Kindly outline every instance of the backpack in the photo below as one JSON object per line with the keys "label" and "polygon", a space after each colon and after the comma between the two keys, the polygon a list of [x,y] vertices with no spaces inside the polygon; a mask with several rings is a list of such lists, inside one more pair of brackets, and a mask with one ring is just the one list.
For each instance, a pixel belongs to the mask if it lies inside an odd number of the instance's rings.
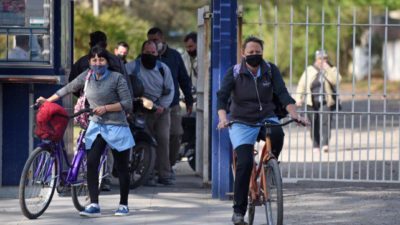
{"label": "backpack", "polygon": [[61,106],[56,103],[48,102],[47,101],[41,104],[36,115],[36,126],[34,132],[38,138],[43,139],[54,141],[58,141],[62,139],[65,131],[68,124],[69,117],[65,109]]}
{"label": "backpack", "polygon": [[[280,120],[288,115],[288,112],[285,107],[280,101],[278,97],[274,92],[272,100],[275,106],[274,113]],[[233,69],[233,75],[235,80],[236,80],[240,73],[240,69],[241,65],[240,63],[238,64],[236,64]],[[272,66],[267,61],[263,61],[267,64],[267,76],[271,77],[272,82],[273,84],[272,75]],[[228,104],[229,106],[229,103]]]}
{"label": "backpack", "polygon": [[[129,76],[131,80],[132,86],[134,91],[134,96],[137,97],[143,96],[144,91],[144,87],[142,82],[138,77],[139,72],[140,74],[140,58],[137,58],[135,61],[135,67],[133,73]],[[160,73],[163,79],[164,79],[165,75],[165,72],[163,67],[161,61],[157,60],[156,62],[156,66]],[[163,84],[163,88],[162,95],[167,95],[169,94],[171,90],[165,87],[165,84]],[[136,88],[137,89],[140,89],[140,95],[136,95],[135,92],[137,92]],[[137,86],[141,86],[142,87],[137,87]],[[136,82],[134,81],[137,80]]]}
{"label": "backpack", "polygon": [[[90,107],[88,101],[87,103],[86,94],[86,90],[92,71],[90,70],[89,69],[88,73],[85,78],[85,82],[83,90],[82,90],[79,98],[78,98],[76,103],[74,107],[74,113],[76,113],[83,109],[88,108]],[[83,113],[78,116],[74,117],[74,123],[75,125],[79,125],[82,129],[86,129],[88,127],[89,123],[89,113]]]}

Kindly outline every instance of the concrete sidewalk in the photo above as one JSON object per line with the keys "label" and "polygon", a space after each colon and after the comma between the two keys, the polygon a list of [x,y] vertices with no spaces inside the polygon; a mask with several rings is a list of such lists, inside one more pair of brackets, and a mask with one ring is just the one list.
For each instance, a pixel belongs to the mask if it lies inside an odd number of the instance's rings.
{"label": "concrete sidewalk", "polygon": [[[73,206],[71,198],[55,196],[47,211],[37,220],[28,220],[21,213],[19,206],[16,187],[0,188],[0,224],[22,224],[59,225],[91,224],[106,225],[113,224],[164,225],[188,225],[207,224],[214,225],[231,224],[230,219],[232,212],[232,201],[222,201],[211,198],[211,190],[203,187],[201,178],[195,176],[185,161],[177,164],[177,184],[172,187],[161,186],[157,187],[141,187],[130,192],[129,201],[131,212],[128,217],[114,217],[113,212],[117,206],[119,198],[118,186],[113,186],[112,192],[103,192],[100,197],[102,216],[98,218],[81,218]],[[345,225],[386,224],[391,225],[400,224],[398,217],[400,213],[400,184],[335,183],[329,182],[301,182],[299,183],[284,183],[284,224],[300,224],[304,225],[315,224],[340,224]],[[256,219],[255,224],[265,224],[263,208],[259,207],[256,210]]]}

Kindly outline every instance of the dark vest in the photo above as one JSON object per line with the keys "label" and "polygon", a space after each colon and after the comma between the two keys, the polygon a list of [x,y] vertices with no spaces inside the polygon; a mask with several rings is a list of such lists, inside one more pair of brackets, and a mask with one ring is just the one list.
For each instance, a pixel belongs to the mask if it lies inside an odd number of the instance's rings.
{"label": "dark vest", "polygon": [[239,120],[252,123],[261,121],[262,120],[269,116],[273,116],[274,112],[275,106],[272,101],[273,94],[272,81],[270,76],[268,76],[265,63],[261,67],[261,76],[256,78],[249,72],[244,64],[242,64],[239,75],[235,80],[235,84],[232,93],[232,102],[230,107],[231,117],[232,120]]}

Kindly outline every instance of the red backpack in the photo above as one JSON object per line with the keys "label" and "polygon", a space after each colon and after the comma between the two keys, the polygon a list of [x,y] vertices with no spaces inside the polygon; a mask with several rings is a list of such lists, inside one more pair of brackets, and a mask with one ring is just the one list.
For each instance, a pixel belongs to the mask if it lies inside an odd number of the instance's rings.
{"label": "red backpack", "polygon": [[41,106],[40,106],[36,115],[36,126],[34,132],[38,138],[43,139],[54,141],[58,141],[62,139],[66,128],[68,124],[69,117],[65,109],[61,106],[55,103],[45,101]]}

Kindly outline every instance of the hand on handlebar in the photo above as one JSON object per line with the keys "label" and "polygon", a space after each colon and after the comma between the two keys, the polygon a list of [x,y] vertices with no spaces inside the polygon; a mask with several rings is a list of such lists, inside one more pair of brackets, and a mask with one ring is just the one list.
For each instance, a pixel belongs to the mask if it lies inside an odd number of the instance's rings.
{"label": "hand on handlebar", "polygon": [[297,116],[297,118],[292,117],[292,119],[294,119],[298,125],[307,126],[311,125],[310,124],[310,123],[306,117]]}
{"label": "hand on handlebar", "polygon": [[47,101],[47,99],[41,96],[37,99],[36,100],[36,104],[42,104]]}
{"label": "hand on handlebar", "polygon": [[226,119],[228,118],[220,118],[219,121],[217,128],[218,129],[222,129],[228,127],[229,123],[230,122]]}

